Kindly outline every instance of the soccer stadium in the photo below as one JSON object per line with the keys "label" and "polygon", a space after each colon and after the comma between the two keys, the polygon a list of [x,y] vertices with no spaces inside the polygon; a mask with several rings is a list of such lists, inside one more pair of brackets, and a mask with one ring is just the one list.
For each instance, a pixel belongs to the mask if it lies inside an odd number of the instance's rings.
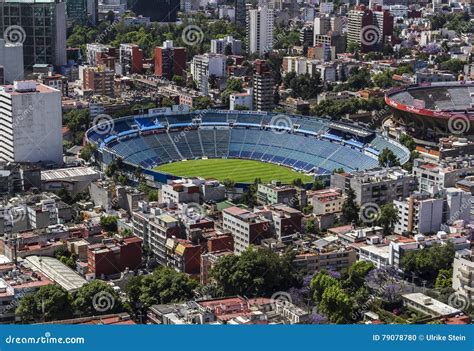
{"label": "soccer stadium", "polygon": [[416,138],[420,139],[436,141],[438,138],[454,134],[460,136],[467,136],[472,137],[474,130],[473,126],[474,118],[474,82],[443,82],[441,83],[429,83],[393,89],[386,94],[385,101],[392,110],[394,119]]}
{"label": "soccer stadium", "polygon": [[[303,180],[311,179],[319,175],[329,175],[335,169],[343,169],[347,171],[370,169],[378,166],[378,156],[383,149],[387,148],[393,151],[402,164],[409,160],[409,151],[398,143],[374,132],[361,127],[320,118],[277,114],[262,112],[211,110],[188,112],[181,106],[166,109],[152,109],[141,115],[126,117],[114,120],[110,118],[96,118],[95,126],[86,132],[86,141],[97,144],[99,161],[106,165],[116,158],[122,158],[125,167],[142,168],[145,174],[153,177],[155,181],[163,183],[181,176],[200,176],[217,179],[236,177],[233,181],[247,183],[255,179],[254,174],[248,170],[246,163],[227,162],[231,169],[225,170],[226,160],[252,160],[252,168],[257,163],[283,167],[285,171],[290,170]],[[213,159],[224,160],[217,163],[209,163],[207,168],[193,161],[185,165],[184,161],[202,160],[204,163]],[[253,173],[260,178],[266,175],[267,170],[260,167]],[[279,177],[279,173],[269,167],[268,176]]]}

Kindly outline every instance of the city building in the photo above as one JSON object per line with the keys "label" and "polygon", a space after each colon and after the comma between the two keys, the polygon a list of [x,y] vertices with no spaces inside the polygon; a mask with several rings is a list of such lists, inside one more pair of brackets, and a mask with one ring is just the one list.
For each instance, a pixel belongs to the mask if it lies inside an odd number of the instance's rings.
{"label": "city building", "polygon": [[235,22],[237,26],[242,26],[242,27],[246,25],[246,4],[245,0],[235,0],[233,1],[235,12]]}
{"label": "city building", "polygon": [[353,44],[358,45],[362,52],[369,52],[375,49],[379,49],[393,33],[393,17],[388,10],[384,10],[379,6],[375,7],[371,10],[362,5],[350,10],[348,15],[347,36],[348,45]]}
{"label": "city building", "polygon": [[416,178],[408,172],[400,167],[396,167],[386,169],[376,169],[362,172],[358,171],[351,173],[353,174],[343,173],[335,174],[331,175],[331,187],[341,189],[346,194],[350,187],[355,192],[356,198],[355,200],[359,206],[368,203],[372,203],[383,204],[398,199],[408,198],[417,188]]}
{"label": "city building", "polygon": [[260,111],[272,111],[274,106],[274,91],[275,89],[274,84],[275,84],[273,75],[266,61],[262,60],[256,60],[254,65],[253,86],[254,91],[253,106],[255,110]]}
{"label": "city building", "polygon": [[317,191],[312,192],[309,196],[311,199],[311,203],[313,207],[313,213],[316,215],[323,215],[336,213],[340,213],[342,210],[342,206],[345,201],[345,197],[340,189],[325,189]]}
{"label": "city building", "polygon": [[245,108],[248,110],[253,110],[253,89],[251,88],[247,88],[249,89],[245,89],[245,92],[239,93],[234,93],[229,95],[229,109],[232,110],[244,109]]}
{"label": "city building", "polygon": [[11,43],[7,42],[3,39],[0,39],[0,65],[3,66],[3,78],[0,82],[0,84],[12,84],[16,80],[23,80],[24,78],[23,46],[21,43]]}
{"label": "city building", "polygon": [[66,0],[66,9],[67,19],[70,25],[78,25],[85,24],[88,18],[87,13],[88,9],[87,8],[87,4],[88,0]]}
{"label": "city building", "polygon": [[211,53],[217,54],[234,55],[241,55],[242,51],[241,46],[241,41],[235,39],[231,36],[227,36],[220,39],[215,39],[211,40]]}
{"label": "city building", "polygon": [[444,223],[451,224],[458,220],[462,220],[466,223],[470,223],[471,211],[471,193],[455,188],[448,188],[433,196],[426,193],[413,193],[407,199],[401,200],[394,200],[393,202],[398,212],[398,220],[394,227],[395,234],[416,233],[426,234],[429,233],[435,233],[442,229],[441,225]]}
{"label": "city building", "polygon": [[259,183],[257,189],[257,201],[261,204],[273,205],[276,204],[283,204],[288,205],[291,207],[305,207],[307,202],[306,190],[304,189],[289,185],[282,185],[280,181],[275,180],[271,183],[265,184]]}
{"label": "city building", "polygon": [[114,89],[114,79],[115,75],[114,71],[104,66],[99,66],[97,67],[85,67],[82,72],[83,80],[83,89],[84,93],[90,91],[94,95],[99,95],[111,97],[114,97],[115,94]]}
{"label": "city building", "polygon": [[132,4],[131,9],[134,14],[150,17],[150,20],[154,22],[169,22],[173,23],[177,21],[177,14],[180,7],[180,0],[137,0],[130,3]]}
{"label": "city building", "polygon": [[62,119],[61,92],[33,81],[17,81],[12,85],[0,86],[0,100],[5,108],[0,111],[0,122],[6,129],[0,136],[0,160],[11,162],[52,162],[58,164],[62,164]]}
{"label": "city building", "polygon": [[143,61],[144,59],[143,52],[138,45],[134,44],[121,44],[119,51],[119,61],[121,66],[122,72],[125,75],[135,74],[139,74],[143,72]]}
{"label": "city building", "polygon": [[97,278],[116,275],[119,274],[127,269],[134,270],[140,267],[142,260],[142,239],[136,236],[132,236],[118,240],[113,238],[103,239],[101,243],[93,244],[88,246],[88,253],[87,257],[88,269],[88,277],[92,274]]}
{"label": "city building", "polygon": [[25,264],[31,267],[31,268],[40,272],[49,279],[57,284],[70,293],[78,291],[87,281],[67,266],[58,260],[52,257],[46,257],[33,255],[25,258]]}
{"label": "city building", "polygon": [[422,293],[411,293],[402,295],[404,305],[415,310],[432,317],[445,317],[454,316],[461,313],[461,311],[449,305],[445,304],[440,301],[426,295]]}
{"label": "city building", "polygon": [[[19,41],[23,43],[23,47],[24,63],[25,67],[31,67],[35,64],[46,63],[58,66],[66,65],[66,3],[61,0],[45,0],[41,1],[31,0],[13,0],[0,2],[0,37],[7,38],[12,35],[11,42],[15,42]],[[14,38],[17,33],[18,35],[17,39]],[[35,22],[34,26],[30,25]]]}
{"label": "city building", "polygon": [[209,88],[210,82],[210,77],[212,76],[216,78],[222,78],[226,76],[227,62],[227,56],[220,54],[210,54],[209,53],[202,55],[194,55],[191,65],[191,74],[198,88],[203,94],[208,95]]}
{"label": "city building", "polygon": [[452,287],[456,292],[462,296],[464,296],[471,305],[474,306],[474,253],[470,250],[468,249],[457,252],[454,259],[453,266]]}
{"label": "city building", "polygon": [[186,69],[186,57],[187,53],[185,48],[178,47],[174,47],[172,41],[168,40],[164,42],[162,47],[155,48],[155,75],[159,77],[164,78],[171,81],[174,76],[182,76]]}
{"label": "city building", "polygon": [[199,186],[191,182],[187,182],[179,180],[172,183],[163,185],[159,194],[160,198],[160,203],[164,203],[166,204],[173,205],[185,203],[200,203],[200,191]]}
{"label": "city building", "polygon": [[86,46],[87,64],[90,66],[98,66],[102,65],[107,67],[112,70],[115,70],[115,62],[117,59],[116,49],[108,45],[101,44],[95,43],[88,43]]}
{"label": "city building", "polygon": [[133,229],[134,235],[140,237],[143,241],[143,245],[149,248],[156,260],[158,264],[166,266],[167,264],[167,251],[166,242],[168,238],[180,238],[185,239],[184,235],[181,230],[179,219],[164,211],[145,202],[140,202],[137,210],[132,213]]}
{"label": "city building", "polygon": [[273,33],[274,13],[273,9],[270,9],[266,6],[262,6],[257,9],[252,9],[247,12],[247,50],[250,55],[255,53],[262,55],[272,50],[273,46]]}
{"label": "city building", "polygon": [[271,232],[271,225],[270,221],[261,216],[244,209],[237,207],[230,207],[222,210],[223,220],[222,225],[225,230],[229,230],[232,234],[234,238],[234,251],[237,253],[241,253],[247,249],[251,244],[258,245],[262,239],[269,237]]}

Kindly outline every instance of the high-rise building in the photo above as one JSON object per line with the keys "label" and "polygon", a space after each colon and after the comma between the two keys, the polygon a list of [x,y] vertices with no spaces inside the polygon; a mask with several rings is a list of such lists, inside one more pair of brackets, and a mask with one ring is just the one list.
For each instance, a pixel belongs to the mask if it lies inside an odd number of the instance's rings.
{"label": "high-rise building", "polygon": [[66,65],[66,8],[65,3],[61,0],[10,0],[0,2],[0,36],[12,43],[23,43],[24,64],[25,68],[30,67],[35,64],[53,64],[59,66]]}
{"label": "high-rise building", "polygon": [[155,75],[172,81],[174,75],[178,76],[182,76],[186,68],[186,49],[182,48],[174,47],[173,42],[168,40],[164,42],[162,47],[155,48]]}
{"label": "high-rise building", "polygon": [[374,7],[374,11],[367,9],[365,6],[361,5],[349,12],[348,17],[347,44],[357,44],[360,48],[362,52],[369,52],[375,50],[380,50],[387,38],[393,34],[393,17],[388,10],[384,10],[379,6]]}
{"label": "high-rise building", "polygon": [[66,0],[66,9],[67,19],[70,24],[84,24],[87,20],[87,0]]}
{"label": "high-rise building", "polygon": [[191,74],[195,82],[200,88],[201,92],[207,95],[209,82],[209,77],[213,76],[217,78],[225,77],[226,75],[227,61],[226,63],[227,58],[225,55],[217,54],[206,54],[202,55],[198,55],[194,56],[191,66]]}
{"label": "high-rise building", "polygon": [[113,47],[108,45],[100,44],[92,43],[94,44],[87,44],[86,50],[87,60],[87,64],[91,66],[95,66],[104,65],[108,67],[112,70],[115,70],[115,62],[117,58],[116,49]]}
{"label": "high-rise building", "polygon": [[254,100],[253,107],[258,111],[272,111],[274,107],[274,79],[270,69],[266,61],[262,60],[256,60],[255,65],[253,78]]}
{"label": "high-rise building", "polygon": [[211,53],[220,54],[226,54],[226,50],[229,51],[230,49],[230,54],[235,55],[240,55],[241,53],[241,41],[233,38],[232,36],[226,36],[226,37],[219,39],[215,39],[211,40]]}
{"label": "high-rise building", "polygon": [[314,18],[314,25],[313,29],[314,35],[326,35],[331,29],[331,18],[328,16],[323,16],[319,17]]}
{"label": "high-rise building", "polygon": [[247,32],[248,52],[251,54],[255,53],[262,55],[272,50],[273,46],[273,33],[274,11],[265,6],[263,6],[256,9],[248,10]]}
{"label": "high-rise building", "polygon": [[142,73],[143,69],[143,52],[138,45],[134,44],[121,44],[120,47],[119,57],[120,63],[122,67],[122,73],[125,75],[134,74],[138,74]]}
{"label": "high-rise building", "polygon": [[158,22],[176,22],[177,18],[177,13],[180,8],[180,0],[136,0],[132,2],[133,4],[131,9],[136,15],[140,15],[150,17],[151,21]]}
{"label": "high-rise building", "polygon": [[246,7],[245,0],[234,0],[235,16],[235,23],[239,26],[245,26],[246,22]]}
{"label": "high-rise building", "polygon": [[23,47],[21,43],[14,44],[12,43],[6,43],[4,39],[0,39],[0,64],[4,69],[3,79],[0,84],[11,84],[15,80],[22,80],[24,77],[23,50]]}
{"label": "high-rise building", "polygon": [[63,147],[62,142],[62,117],[61,92],[57,90],[32,81],[17,81],[12,85],[0,86],[0,103],[3,107],[0,111],[0,123],[2,127],[0,131],[0,160],[11,162],[36,162],[43,161],[61,164]]}
{"label": "high-rise building", "polygon": [[98,67],[86,67],[83,72],[83,89],[92,91],[96,95],[100,95],[112,97],[114,96],[114,71],[109,69],[103,65]]}

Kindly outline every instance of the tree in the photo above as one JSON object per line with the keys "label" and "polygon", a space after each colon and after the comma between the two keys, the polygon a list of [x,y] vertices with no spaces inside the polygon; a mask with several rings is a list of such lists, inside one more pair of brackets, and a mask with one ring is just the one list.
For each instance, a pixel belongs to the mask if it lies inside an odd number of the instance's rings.
{"label": "tree", "polygon": [[179,75],[173,75],[172,80],[176,85],[184,87],[185,85],[185,81],[183,77]]}
{"label": "tree", "polygon": [[372,78],[373,82],[374,82],[375,86],[385,89],[389,88],[393,86],[392,73],[388,70],[385,71],[380,73],[375,74]]}
{"label": "tree", "polygon": [[307,220],[305,227],[307,233],[315,233],[316,231],[315,221],[312,217]]}
{"label": "tree", "polygon": [[420,250],[411,250],[405,253],[401,261],[401,266],[407,275],[413,274],[419,278],[425,280],[430,284],[433,284],[438,275],[441,270],[447,270],[451,268],[455,253],[454,245],[450,242],[443,245],[439,244],[435,244],[428,248]]}
{"label": "tree", "polygon": [[120,312],[124,309],[118,295],[112,287],[106,283],[100,280],[94,280],[83,285],[76,293],[73,305],[76,310],[80,315],[85,316],[108,314]]}
{"label": "tree", "polygon": [[106,231],[110,233],[117,232],[117,217],[115,216],[102,216],[100,220],[101,227]]}
{"label": "tree", "polygon": [[310,288],[314,301],[319,303],[322,299],[323,294],[325,290],[332,286],[338,286],[339,284],[338,280],[330,276],[326,270],[323,270],[315,275],[311,281]]}
{"label": "tree", "polygon": [[382,206],[380,211],[380,215],[378,220],[378,224],[384,228],[384,235],[388,235],[393,227],[393,225],[397,222],[398,218],[398,211],[396,207],[391,203],[387,203]]}
{"label": "tree", "polygon": [[325,188],[325,185],[323,181],[319,179],[317,179],[313,182],[312,186],[312,190],[321,190]]}
{"label": "tree", "polygon": [[16,315],[20,317],[23,322],[40,321],[53,321],[72,318],[71,297],[67,291],[58,285],[51,284],[42,287],[34,293],[26,295],[22,298],[16,311]]}
{"label": "tree", "polygon": [[97,147],[95,144],[89,143],[88,142],[81,150],[79,156],[81,158],[88,162],[90,160],[97,149]]}
{"label": "tree", "polygon": [[378,157],[379,165],[382,167],[390,167],[399,166],[400,164],[398,157],[393,153],[393,151],[387,148],[384,148]]}
{"label": "tree", "polygon": [[450,59],[446,61],[441,63],[440,66],[441,69],[450,71],[455,74],[460,73],[463,69],[463,68],[466,63],[467,62],[457,59]]}
{"label": "tree", "polygon": [[192,109],[199,110],[205,110],[211,107],[212,107],[212,101],[210,97],[205,96],[197,97]]}
{"label": "tree", "polygon": [[452,286],[452,280],[453,270],[452,268],[450,269],[440,269],[437,276],[435,284],[435,288],[440,289],[447,288],[451,288]]}
{"label": "tree", "polygon": [[412,151],[416,149],[416,144],[413,138],[407,134],[402,134],[399,139],[400,143],[406,147],[407,147],[408,150]]}
{"label": "tree", "polygon": [[357,222],[359,218],[359,208],[355,201],[356,196],[354,190],[350,187],[346,194],[348,196],[342,206],[342,216],[346,223],[348,223]]}
{"label": "tree", "polygon": [[145,310],[154,304],[165,304],[182,302],[191,299],[194,295],[194,290],[198,287],[198,283],[187,275],[183,273],[177,272],[173,269],[169,267],[158,267],[152,274],[131,280],[125,290],[132,306],[137,309],[140,305]]}
{"label": "tree", "polygon": [[222,296],[236,295],[249,296],[269,296],[278,291],[284,291],[292,287],[298,286],[300,282],[300,277],[293,267],[294,253],[286,253],[281,256],[269,250],[250,247],[239,256],[229,255],[219,259],[211,271],[211,278],[216,282],[217,288]]}
{"label": "tree", "polygon": [[324,292],[321,299],[318,310],[328,317],[331,322],[340,324],[347,323],[350,319],[352,306],[352,302],[350,298],[343,289],[336,285],[332,285],[327,288]]}
{"label": "tree", "polygon": [[358,290],[364,285],[365,279],[369,273],[371,271],[375,268],[373,263],[364,261],[358,261],[351,265],[348,271],[348,277],[344,284],[344,286],[349,288],[350,290],[354,291]]}

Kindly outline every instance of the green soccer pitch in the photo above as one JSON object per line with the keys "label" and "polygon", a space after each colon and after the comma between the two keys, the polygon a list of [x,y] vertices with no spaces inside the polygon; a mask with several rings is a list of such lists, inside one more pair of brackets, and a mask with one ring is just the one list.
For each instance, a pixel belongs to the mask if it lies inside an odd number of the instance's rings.
{"label": "green soccer pitch", "polygon": [[264,182],[269,182],[273,180],[278,180],[289,185],[294,180],[299,178],[305,183],[312,183],[313,177],[295,171],[287,167],[281,166],[274,164],[251,160],[233,159],[202,159],[200,160],[192,160],[182,161],[161,165],[155,168],[158,171],[182,177],[195,177],[210,178],[222,181],[229,179],[237,183],[252,183],[256,178],[260,178]]}

